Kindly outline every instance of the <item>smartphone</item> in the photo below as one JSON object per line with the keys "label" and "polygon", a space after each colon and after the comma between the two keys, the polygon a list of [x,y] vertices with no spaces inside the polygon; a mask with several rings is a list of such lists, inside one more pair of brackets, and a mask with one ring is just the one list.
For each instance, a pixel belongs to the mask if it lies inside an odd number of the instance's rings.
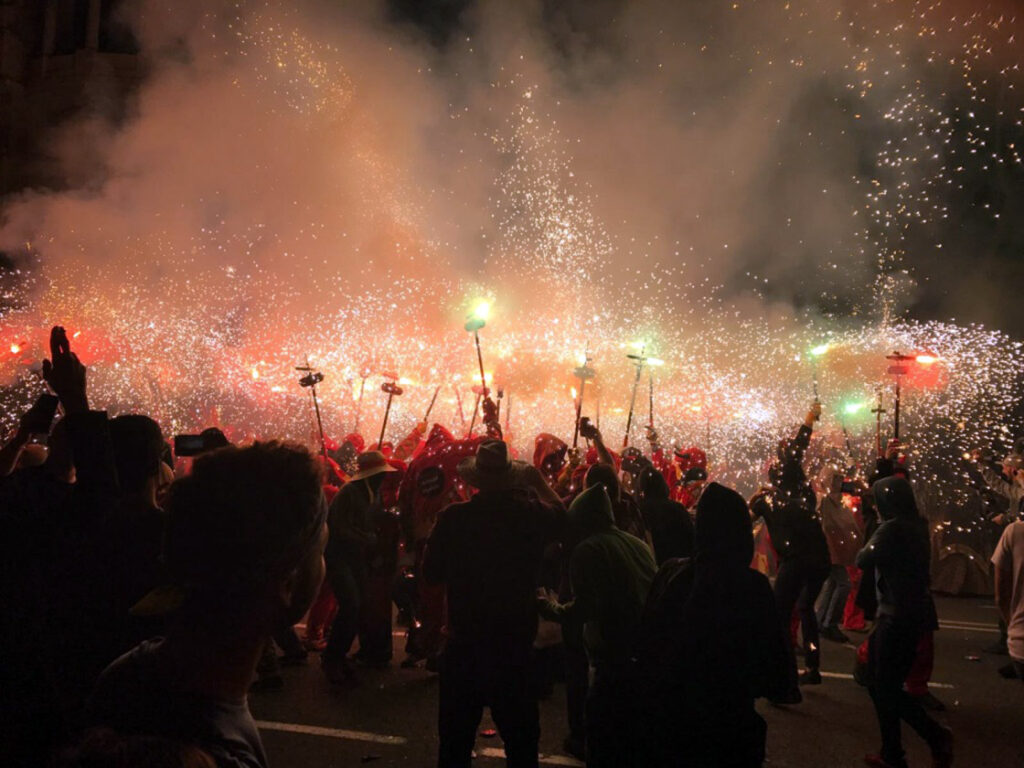
{"label": "smartphone", "polygon": [[26,414],[23,422],[31,434],[46,434],[50,432],[59,402],[59,397],[48,393],[42,393]]}
{"label": "smartphone", "polygon": [[200,434],[184,434],[174,436],[174,453],[176,457],[190,457],[195,456],[203,452],[206,448],[204,436]]}
{"label": "smartphone", "polygon": [[860,484],[854,481],[844,480],[841,489],[841,493],[849,495],[857,495],[863,490]]}

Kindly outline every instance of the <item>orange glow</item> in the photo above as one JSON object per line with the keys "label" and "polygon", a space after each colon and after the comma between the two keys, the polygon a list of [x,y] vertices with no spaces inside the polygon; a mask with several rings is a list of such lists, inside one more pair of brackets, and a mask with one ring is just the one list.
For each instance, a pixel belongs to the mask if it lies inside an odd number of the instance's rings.
{"label": "orange glow", "polygon": [[938,362],[938,358],[932,355],[926,354],[916,355],[916,362],[923,365],[930,365]]}
{"label": "orange glow", "polygon": [[10,350],[12,354],[18,354],[22,351],[20,345],[16,343],[12,343],[10,346]]}

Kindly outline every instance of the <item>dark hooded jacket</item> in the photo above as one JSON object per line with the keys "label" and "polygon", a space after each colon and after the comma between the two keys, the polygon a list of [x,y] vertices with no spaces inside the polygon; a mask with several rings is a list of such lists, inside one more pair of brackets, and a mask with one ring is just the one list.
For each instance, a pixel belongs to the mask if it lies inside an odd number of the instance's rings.
{"label": "dark hooded jacket", "polygon": [[766,724],[754,709],[755,698],[780,696],[788,688],[786,631],[779,620],[771,587],[765,576],[749,568],[754,546],[748,506],[739,493],[712,482],[698,501],[693,576],[688,577],[682,560],[668,561],[658,576],[673,575],[660,606],[651,606],[644,626],[672,627],[672,653],[660,653],[655,687],[648,692],[649,710],[645,719],[656,726],[646,730],[651,753],[643,764],[655,766],[760,766],[764,756]]}
{"label": "dark hooded jacket", "polygon": [[670,499],[670,491],[662,473],[653,467],[647,467],[641,473],[638,480],[638,488],[641,499],[640,511],[650,533],[656,560],[659,566],[669,559],[676,558],[687,558],[693,555],[694,539],[694,528],[689,514],[683,505]]}
{"label": "dark hooded jacket", "polygon": [[904,477],[892,476],[876,482],[871,489],[882,523],[857,557],[857,565],[866,572],[874,571],[879,614],[921,629],[938,629],[937,616],[930,590],[930,541],[927,521],[919,515],[912,487]]}
{"label": "dark hooded jacket", "polygon": [[603,485],[596,485],[581,493],[570,506],[567,513],[570,538],[578,541],[570,556],[570,577],[574,599],[562,605],[549,600],[541,603],[541,613],[547,618],[571,625],[582,625],[584,642],[590,662],[594,667],[612,672],[625,668],[632,652],[634,637],[656,570],[652,554],[645,542],[615,527],[611,502]]}

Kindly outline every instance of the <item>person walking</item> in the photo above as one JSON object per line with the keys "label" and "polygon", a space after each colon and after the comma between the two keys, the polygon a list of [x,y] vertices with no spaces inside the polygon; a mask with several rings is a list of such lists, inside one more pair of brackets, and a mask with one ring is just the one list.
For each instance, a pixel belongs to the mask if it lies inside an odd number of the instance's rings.
{"label": "person walking", "polygon": [[929,716],[919,701],[904,690],[904,682],[913,665],[921,636],[938,628],[937,614],[930,592],[930,545],[927,521],[919,514],[912,487],[904,477],[892,476],[875,482],[871,491],[882,522],[867,544],[857,555],[857,565],[866,572],[874,570],[878,605],[876,624],[869,639],[867,681],[879,724],[882,746],[879,754],[867,756],[866,763],[877,768],[905,768],[907,764],[901,738],[901,720],[907,722],[930,746],[935,768],[946,768],[952,764],[952,732]]}
{"label": "person walking", "polygon": [[573,597],[571,602],[560,604],[548,598],[541,598],[539,605],[541,615],[566,625],[582,627],[583,639],[591,671],[585,711],[586,764],[592,768],[629,765],[631,749],[628,730],[623,724],[628,718],[628,695],[630,664],[634,638],[656,570],[653,554],[644,541],[616,527],[611,498],[604,484],[596,484],[581,493],[569,507],[567,525],[577,543],[570,554],[570,575]]}
{"label": "person walking", "polygon": [[327,518],[329,535],[325,556],[327,577],[338,604],[338,608],[322,658],[323,667],[328,680],[335,685],[355,681],[355,672],[348,655],[360,628],[360,614],[368,583],[371,554],[377,543],[378,520],[384,513],[381,501],[380,489],[387,474],[396,471],[379,451],[368,451],[357,456],[357,470],[331,502]]}
{"label": "person walking", "polygon": [[822,497],[819,507],[819,513],[828,546],[831,563],[829,575],[822,590],[817,615],[821,635],[834,642],[847,643],[850,639],[838,628],[843,619],[845,605],[851,589],[851,582],[848,569],[855,564],[856,556],[862,545],[862,535],[851,509],[843,503],[843,473],[832,471],[828,478],[828,492]]}

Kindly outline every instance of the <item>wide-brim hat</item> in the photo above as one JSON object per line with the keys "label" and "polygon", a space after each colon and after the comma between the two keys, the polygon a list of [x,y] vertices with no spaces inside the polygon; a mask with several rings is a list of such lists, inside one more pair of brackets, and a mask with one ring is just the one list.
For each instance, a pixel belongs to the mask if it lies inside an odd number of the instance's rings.
{"label": "wide-brim hat", "polygon": [[389,464],[385,456],[379,451],[368,451],[358,455],[357,460],[357,470],[350,478],[351,482],[369,478],[379,474],[385,473],[398,472],[396,468]]}
{"label": "wide-brim hat", "polygon": [[460,462],[458,466],[458,473],[468,484],[481,490],[516,487],[526,485],[530,465],[525,462],[511,459],[507,443],[492,439],[483,441],[478,448],[475,456],[469,457]]}

